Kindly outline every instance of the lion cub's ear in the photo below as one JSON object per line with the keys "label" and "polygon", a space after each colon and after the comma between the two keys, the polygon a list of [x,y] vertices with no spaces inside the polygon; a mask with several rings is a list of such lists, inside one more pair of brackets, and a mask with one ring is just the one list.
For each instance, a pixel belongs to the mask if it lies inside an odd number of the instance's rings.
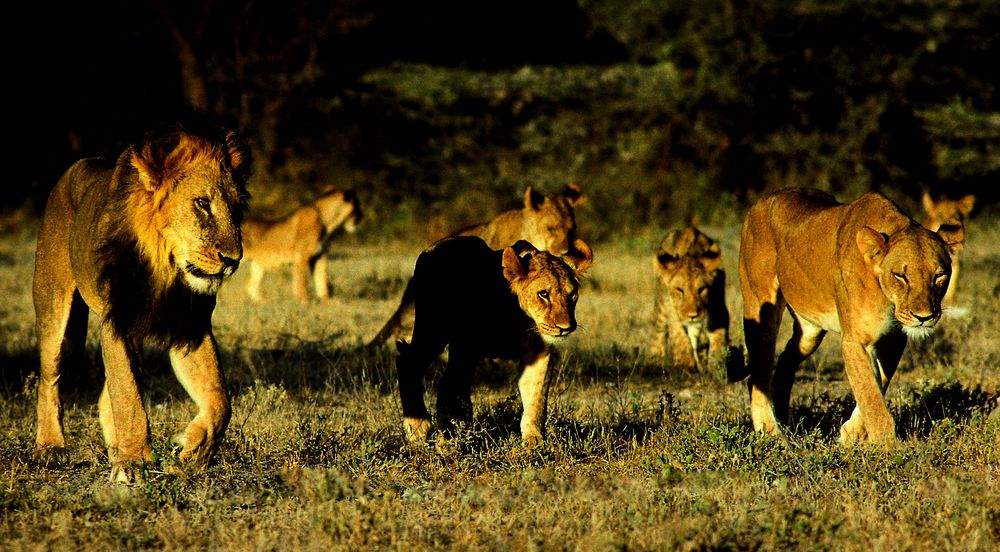
{"label": "lion cub's ear", "polygon": [[567,200],[571,206],[575,207],[583,203],[585,199],[583,191],[581,186],[575,182],[571,182],[564,187],[563,195]]}
{"label": "lion cub's ear", "polygon": [[656,263],[660,268],[664,269],[669,270],[674,267],[674,266],[679,259],[679,256],[674,255],[666,251],[660,250],[656,257]]}
{"label": "lion cub's ear", "polygon": [[869,227],[863,227],[857,232],[856,237],[857,245],[863,257],[868,264],[874,264],[876,260],[882,257],[886,252],[888,248],[888,237],[885,235]]}
{"label": "lion cub's ear", "polygon": [[578,275],[587,270],[593,263],[593,253],[591,247],[583,239],[575,239],[571,250],[561,257]]}
{"label": "lion cub's ear", "polygon": [[953,257],[957,256],[961,251],[964,243],[964,227],[962,223],[956,219],[950,219],[939,226],[937,233],[943,240],[950,255]]}
{"label": "lion cub's ear", "polygon": [[708,272],[713,272],[721,268],[722,265],[721,250],[718,244],[713,243],[702,255],[699,260],[703,269]]}
{"label": "lion cub's ear", "polygon": [[513,282],[527,275],[527,268],[521,258],[518,254],[514,247],[508,247],[503,250],[502,259],[503,275],[508,282]]}

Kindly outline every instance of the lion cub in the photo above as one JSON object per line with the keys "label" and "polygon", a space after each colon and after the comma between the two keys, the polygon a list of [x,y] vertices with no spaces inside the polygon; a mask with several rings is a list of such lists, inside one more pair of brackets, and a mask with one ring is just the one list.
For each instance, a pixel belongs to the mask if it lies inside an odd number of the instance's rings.
{"label": "lion cub", "polygon": [[[964,227],[965,220],[971,212],[974,206],[976,198],[974,195],[966,195],[957,200],[944,197],[934,200],[929,193],[924,192],[922,196],[922,202],[926,215],[922,223],[924,227],[937,232],[943,225],[960,225]],[[952,258],[952,271],[951,282],[943,301],[944,305],[953,305],[959,269],[959,259],[961,248]]]}
{"label": "lion cub", "polygon": [[665,344],[669,342],[672,362],[675,367],[687,370],[705,371],[706,352],[712,361],[723,362],[727,353],[729,316],[725,301],[725,273],[722,269],[721,249],[714,241],[694,226],[669,232],[661,243],[655,259],[658,276],[654,338],[650,349],[652,354],[666,358]]}
{"label": "lion cub", "polygon": [[542,440],[547,401],[547,374],[552,345],[576,329],[575,308],[579,290],[578,276],[592,264],[593,256],[590,247],[580,239],[574,242],[575,254],[559,257],[538,249],[523,240],[501,250],[494,250],[478,237],[455,237],[442,240],[426,250],[418,257],[411,282],[415,312],[413,336],[410,343],[398,342],[397,372],[405,433],[410,442],[424,442],[431,430],[430,416],[424,402],[424,377],[427,367],[449,347],[448,363],[437,390],[437,413],[440,426],[447,431],[454,420],[471,421],[471,380],[476,363],[485,358],[519,359],[523,370],[518,383],[523,406],[520,426],[522,439],[529,444],[536,444]]}
{"label": "lion cub", "polygon": [[320,299],[329,298],[326,249],[335,231],[342,227],[349,233],[353,233],[363,216],[356,193],[352,190],[339,190],[328,186],[320,198],[295,210],[291,215],[276,221],[267,221],[249,217],[243,224],[244,258],[250,269],[250,276],[246,285],[246,291],[254,301],[261,302],[260,285],[266,269],[272,269],[288,264],[292,265],[292,291],[295,298],[303,302],[308,300],[309,276],[311,272],[316,295]]}

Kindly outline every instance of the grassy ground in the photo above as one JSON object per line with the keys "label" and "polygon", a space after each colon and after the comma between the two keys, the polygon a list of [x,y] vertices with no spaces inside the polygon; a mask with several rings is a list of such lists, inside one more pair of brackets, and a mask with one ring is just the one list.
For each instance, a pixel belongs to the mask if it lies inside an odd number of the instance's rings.
{"label": "grassy ground", "polygon": [[[362,346],[394,308],[420,244],[398,244],[381,249],[356,236],[339,244],[330,265],[334,299],[301,307],[290,299],[288,270],[265,277],[266,305],[248,305],[242,287],[247,275],[241,271],[221,293],[214,321],[234,402],[233,419],[217,460],[204,472],[176,471],[168,440],[195,412],[162,355],[150,350],[144,372],[156,457],[137,487],[112,486],[96,414],[100,372],[94,367],[68,375],[65,421],[70,460],[46,467],[32,459],[37,361],[30,294],[34,240],[30,231],[0,239],[0,406],[0,547],[7,549],[408,549],[814,549],[995,550],[1000,544],[1000,418],[994,407],[1000,390],[997,276],[1000,272],[1000,223],[980,219],[971,222],[958,299],[969,313],[945,320],[935,336],[910,346],[888,396],[903,442],[894,448],[843,448],[833,441],[853,405],[834,335],[801,370],[793,396],[794,431],[786,443],[751,432],[745,386],[726,384],[720,374],[680,375],[647,358],[654,288],[652,257],[660,234],[595,247],[596,262],[585,282],[578,311],[581,327],[568,341],[554,372],[546,444],[533,450],[519,444],[516,369],[505,365],[482,368],[474,392],[475,418],[452,439],[417,449],[404,445],[391,350],[366,351]],[[704,229],[723,244],[734,342],[742,343],[735,265],[739,235],[732,227]]]}

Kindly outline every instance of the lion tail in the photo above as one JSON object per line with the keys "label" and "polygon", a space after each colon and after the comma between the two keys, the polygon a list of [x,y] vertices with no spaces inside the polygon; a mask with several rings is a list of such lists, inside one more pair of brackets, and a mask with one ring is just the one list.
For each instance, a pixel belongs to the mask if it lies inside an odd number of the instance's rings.
{"label": "lion tail", "polygon": [[368,342],[367,347],[372,348],[377,347],[389,342],[391,338],[403,330],[407,319],[412,320],[414,309],[413,293],[414,294],[413,278],[410,278],[405,288],[399,305],[393,314],[385,323],[378,333]]}

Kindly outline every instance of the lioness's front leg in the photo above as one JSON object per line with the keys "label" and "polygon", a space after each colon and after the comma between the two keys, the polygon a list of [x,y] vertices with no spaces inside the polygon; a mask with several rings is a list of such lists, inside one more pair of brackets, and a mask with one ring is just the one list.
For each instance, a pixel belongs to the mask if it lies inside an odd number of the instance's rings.
{"label": "lioness's front leg", "polygon": [[[875,364],[880,382],[880,388],[883,400],[889,384],[897,368],[907,341],[906,335],[901,332],[894,332],[884,336],[876,343],[874,355],[869,357]],[[849,420],[842,425],[838,441],[843,444],[851,444],[863,441],[867,436],[859,405],[856,405]]]}
{"label": "lioness's front leg", "polygon": [[312,262],[312,268],[313,282],[316,294],[319,299],[328,299],[330,294],[327,272],[327,260],[325,255],[321,254]]}
{"label": "lioness's front leg", "polygon": [[[865,346],[858,342],[845,339],[842,343],[842,352],[849,381],[856,403],[855,414],[861,414],[860,419],[855,415],[841,427],[840,442],[849,443],[863,440],[866,433],[871,442],[881,443],[895,441],[896,437],[894,421],[884,401],[881,369],[869,354]],[[884,381],[888,384],[888,377]]]}
{"label": "lioness's front leg", "polygon": [[174,372],[178,379],[198,408],[198,413],[183,432],[174,439],[183,447],[178,458],[200,465],[205,465],[217,449],[229,422],[231,413],[230,401],[219,362],[217,350],[213,335],[207,332],[201,343],[193,348],[175,346],[170,348],[169,355]]}
{"label": "lioness's front leg", "polygon": [[99,403],[99,415],[112,467],[111,479],[124,482],[132,479],[126,468],[128,464],[148,461],[151,457],[148,419],[142,404],[140,392],[135,377],[134,370],[140,363],[139,347],[129,345],[116,334],[111,324],[106,322],[101,326],[101,337],[102,355],[105,368],[105,383]]}
{"label": "lioness's front leg", "polygon": [[523,371],[518,382],[518,386],[522,401],[523,411],[520,426],[522,440],[529,445],[538,445],[543,440],[544,428],[547,406],[548,381],[547,374],[551,354],[547,349],[536,355],[529,354],[523,362]]}

